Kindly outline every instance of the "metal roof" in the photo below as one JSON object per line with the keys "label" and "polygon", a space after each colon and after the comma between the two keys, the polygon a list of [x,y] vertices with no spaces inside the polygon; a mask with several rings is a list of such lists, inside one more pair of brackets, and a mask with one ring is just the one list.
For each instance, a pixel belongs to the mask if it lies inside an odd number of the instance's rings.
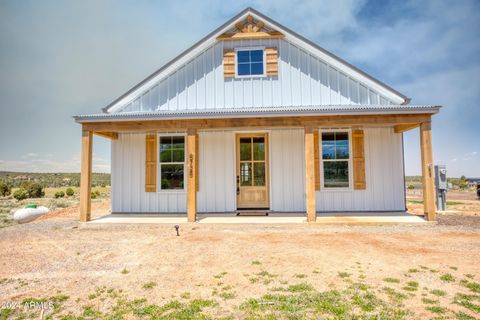
{"label": "metal roof", "polygon": [[411,100],[410,98],[401,93],[379,80],[375,78],[344,60],[310,40],[309,40],[288,28],[250,7],[248,7],[236,15],[207,35],[173,59],[151,74],[129,90],[102,109],[103,112],[107,113],[109,109],[115,105],[127,96],[139,88],[179,60],[198,47],[205,41],[211,38],[231,24],[247,13],[252,13],[260,17],[270,24],[275,25],[282,29],[304,42],[350,68],[377,84],[392,92],[400,97],[404,100],[403,104],[408,104]]}
{"label": "metal roof", "polygon": [[293,106],[241,108],[218,109],[170,110],[163,110],[143,112],[133,112],[111,113],[91,114],[74,116],[75,121],[79,123],[90,122],[121,121],[144,120],[165,120],[198,119],[233,118],[277,117],[288,116],[316,116],[339,115],[384,114],[428,113],[433,114],[438,112],[441,106],[431,105],[319,105],[317,106]]}

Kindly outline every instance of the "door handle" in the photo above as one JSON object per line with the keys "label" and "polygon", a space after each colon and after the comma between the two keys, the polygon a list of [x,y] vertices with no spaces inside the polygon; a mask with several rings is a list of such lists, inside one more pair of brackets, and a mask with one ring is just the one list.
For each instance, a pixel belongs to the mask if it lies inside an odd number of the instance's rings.
{"label": "door handle", "polygon": [[237,174],[236,178],[237,186],[236,190],[236,194],[239,195],[240,193],[240,187],[239,189],[240,183],[240,178]]}

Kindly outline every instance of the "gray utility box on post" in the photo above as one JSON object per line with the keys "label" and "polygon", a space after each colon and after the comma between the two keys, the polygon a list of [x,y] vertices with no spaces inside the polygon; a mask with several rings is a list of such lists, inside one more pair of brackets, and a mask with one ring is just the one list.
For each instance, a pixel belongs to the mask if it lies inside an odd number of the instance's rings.
{"label": "gray utility box on post", "polygon": [[441,211],[445,211],[446,209],[446,197],[447,185],[446,166],[444,165],[435,165],[435,178],[436,194],[436,198],[437,210]]}

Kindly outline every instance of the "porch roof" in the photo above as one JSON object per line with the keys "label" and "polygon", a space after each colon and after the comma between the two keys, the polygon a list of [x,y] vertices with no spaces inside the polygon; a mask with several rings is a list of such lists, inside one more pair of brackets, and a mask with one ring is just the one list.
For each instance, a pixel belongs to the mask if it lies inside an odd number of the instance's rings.
{"label": "porch roof", "polygon": [[91,114],[74,116],[75,122],[82,123],[112,121],[153,120],[173,120],[206,119],[239,118],[272,117],[299,116],[324,116],[347,115],[395,114],[410,114],[414,113],[431,114],[437,113],[441,107],[436,105],[318,105],[316,106],[292,106],[270,107],[239,108],[217,109],[160,110],[152,112],[131,112],[113,113]]}

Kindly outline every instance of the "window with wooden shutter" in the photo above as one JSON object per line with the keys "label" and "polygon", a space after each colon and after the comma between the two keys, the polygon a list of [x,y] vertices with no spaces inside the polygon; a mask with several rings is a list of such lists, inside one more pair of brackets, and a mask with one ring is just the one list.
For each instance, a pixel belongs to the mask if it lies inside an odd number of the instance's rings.
{"label": "window with wooden shutter", "polygon": [[354,189],[361,190],[366,189],[365,159],[364,150],[364,130],[352,130],[352,143],[353,165]]}
{"label": "window with wooden shutter", "polygon": [[320,157],[319,152],[320,154],[319,145],[319,134],[318,130],[315,130],[313,134],[314,140],[314,159],[315,171],[314,169],[315,177],[315,190],[318,191],[320,190],[320,184],[321,186],[320,177]]}
{"label": "window with wooden shutter", "polygon": [[278,52],[277,48],[267,48],[265,49],[266,61],[266,72],[267,76],[278,76]]}
{"label": "window with wooden shutter", "polygon": [[224,77],[227,78],[234,78],[235,76],[235,53],[234,49],[225,49],[224,52],[223,61],[224,73]]}
{"label": "window with wooden shutter", "polygon": [[156,192],[157,168],[157,138],[156,134],[146,134],[146,152],[145,175],[145,192]]}

